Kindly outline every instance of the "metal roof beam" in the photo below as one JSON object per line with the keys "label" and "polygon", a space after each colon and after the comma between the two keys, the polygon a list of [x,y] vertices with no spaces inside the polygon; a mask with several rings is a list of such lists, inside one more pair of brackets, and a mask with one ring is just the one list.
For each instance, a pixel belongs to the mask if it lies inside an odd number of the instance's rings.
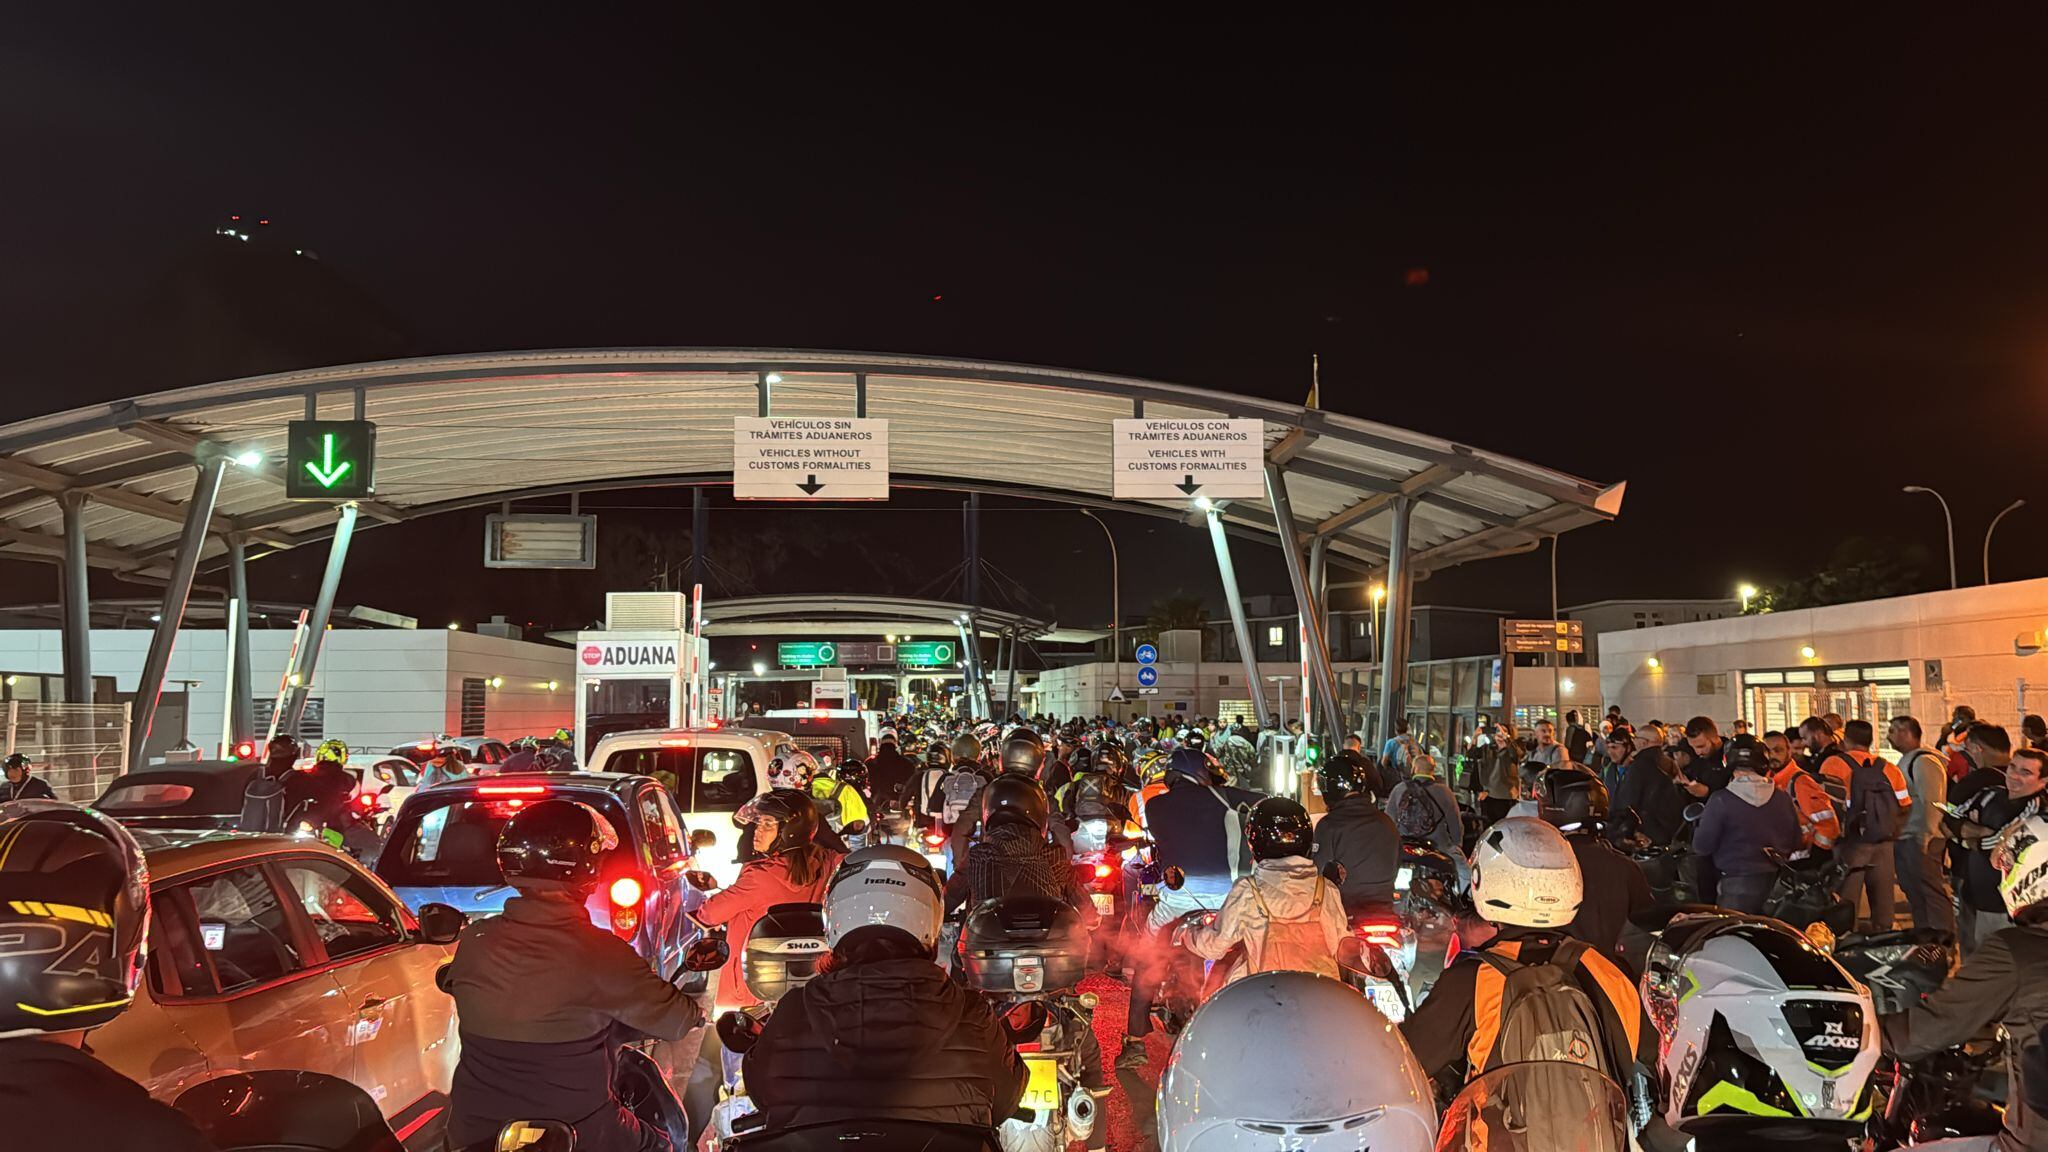
{"label": "metal roof beam", "polygon": [[[1315,530],[1322,535],[1335,534],[1374,515],[1390,506],[1395,497],[1405,495],[1473,518],[1494,527],[1506,527],[1514,522],[1513,517],[1477,507],[1437,492],[1441,486],[1466,473],[1459,465],[1439,464],[1431,467],[1402,482],[1392,491],[1368,497],[1324,519]],[[1296,469],[1311,475],[1316,474],[1297,464]]]}
{"label": "metal roof beam", "polygon": [[[185,518],[183,506],[171,500],[115,486],[109,481],[98,485],[90,483],[87,476],[76,476],[15,458],[0,457],[0,474],[28,483],[46,495],[53,496],[66,492],[88,490],[93,501],[126,511],[181,524]],[[261,534],[256,526],[243,524],[237,518],[222,516],[223,524],[212,531],[217,536],[227,531],[240,531],[264,543],[283,546],[288,537]]]}
{"label": "metal roof beam", "polygon": [[[196,455],[210,439],[191,431],[153,420],[141,419],[121,425],[120,430],[126,434],[171,450]],[[362,512],[387,523],[396,523],[406,519],[406,514],[402,510],[375,500],[357,501]],[[266,458],[253,466],[241,468],[245,473],[261,477],[281,487],[285,484],[282,468],[276,459]]]}
{"label": "metal roof beam", "polygon": [[1319,434],[1297,426],[1289,430],[1266,454],[1269,462],[1286,465],[1292,461],[1304,450],[1318,439]]}
{"label": "metal roof beam", "polygon": [[[0,547],[41,558],[62,562],[65,552],[65,539],[60,535],[37,532],[0,523]],[[131,553],[107,545],[87,544],[87,559],[91,565],[124,572],[144,572],[149,564]]]}

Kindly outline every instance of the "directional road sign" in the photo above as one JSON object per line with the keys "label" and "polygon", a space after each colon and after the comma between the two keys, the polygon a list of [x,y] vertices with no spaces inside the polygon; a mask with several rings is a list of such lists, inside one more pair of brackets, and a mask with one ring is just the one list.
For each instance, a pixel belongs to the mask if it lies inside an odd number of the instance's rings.
{"label": "directional road sign", "polygon": [[289,422],[285,479],[285,498],[295,500],[350,500],[368,497],[374,493],[374,451],[375,425],[367,421],[336,421],[300,420]]}
{"label": "directional road sign", "polygon": [[1137,682],[1144,687],[1151,687],[1157,684],[1158,678],[1158,672],[1156,667],[1148,664],[1140,666],[1137,672]]}
{"label": "directional road sign", "polygon": [[875,418],[797,417],[739,417],[734,422],[733,472],[735,498],[782,500],[887,500],[889,485],[888,420]]}
{"label": "directional road sign", "polygon": [[1135,650],[1135,658],[1140,665],[1150,665],[1156,663],[1158,653],[1155,646],[1149,643],[1139,645]]}
{"label": "directional road sign", "polygon": [[1503,651],[1510,654],[1544,653],[1551,652],[1575,654],[1583,653],[1585,649],[1583,637],[1508,636],[1503,638]]}
{"label": "directional road sign", "polygon": [[1584,622],[1579,620],[1542,620],[1502,619],[1501,624],[1503,636],[1532,636],[1549,637],[1553,636],[1584,637]]}
{"label": "directional road sign", "polygon": [[1113,421],[1113,495],[1119,499],[1190,499],[1201,495],[1215,499],[1257,499],[1264,495],[1264,423],[1257,419],[1122,419]]}
{"label": "directional road sign", "polygon": [[800,667],[833,666],[837,664],[839,655],[837,645],[829,641],[817,642],[787,642],[778,644],[778,663],[786,667]]}
{"label": "directional road sign", "polygon": [[897,663],[902,666],[935,667],[949,667],[956,662],[958,645],[951,641],[912,641],[896,644],[895,651]]}

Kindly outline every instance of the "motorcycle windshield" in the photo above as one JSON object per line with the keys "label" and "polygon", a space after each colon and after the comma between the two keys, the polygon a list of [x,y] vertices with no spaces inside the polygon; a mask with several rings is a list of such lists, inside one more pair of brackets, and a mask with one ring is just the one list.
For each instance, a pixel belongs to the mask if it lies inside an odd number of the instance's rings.
{"label": "motorcycle windshield", "polygon": [[1593,1068],[1565,1062],[1529,1062],[1502,1066],[1468,1083],[1444,1114],[1436,1152],[1627,1152],[1629,1145],[1629,1113],[1626,1099],[1620,1087]]}

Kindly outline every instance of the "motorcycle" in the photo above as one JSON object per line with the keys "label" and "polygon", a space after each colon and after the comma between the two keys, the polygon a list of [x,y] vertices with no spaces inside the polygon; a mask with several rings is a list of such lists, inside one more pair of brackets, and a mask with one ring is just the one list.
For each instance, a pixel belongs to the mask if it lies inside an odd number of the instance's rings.
{"label": "motorcycle", "polygon": [[1029,1078],[1018,1116],[1005,1121],[997,1132],[1007,1152],[1067,1148],[1070,1141],[1082,1141],[1092,1148],[1102,1148],[1107,1134],[1098,1097],[1082,1086],[1080,1037],[1091,1032],[1096,997],[1074,990],[1086,972],[1090,941],[1080,913],[1056,898],[1018,896],[986,900],[972,911],[963,930],[962,968],[966,984],[987,996],[999,1017],[1041,1021],[1036,1031],[1022,1034],[1037,1047],[1023,1056]]}
{"label": "motorcycle", "polygon": [[1692,836],[1704,805],[1694,804],[1686,808],[1683,822],[1670,843],[1656,843],[1641,831],[1641,817],[1635,809],[1628,807],[1615,816],[1612,827],[1616,845],[1640,868],[1649,884],[1655,904],[1661,905],[1690,905],[1698,899],[1698,886],[1690,863]]}
{"label": "motorcycle", "polygon": [[1368,910],[1349,917],[1350,936],[1339,945],[1338,964],[1343,981],[1367,997],[1389,1022],[1399,1024],[1413,1010],[1408,983],[1408,958],[1413,956],[1415,939],[1390,909]]}
{"label": "motorcycle", "polygon": [[1877,1152],[1943,1139],[1994,1135],[2002,1129],[2002,1119],[1995,1105],[1978,1094],[1978,1087],[2003,1049],[1996,1041],[1973,1041],[1906,1064],[1885,1056],[1872,1078],[1885,1098],[1884,1106],[1868,1123],[1865,1136]]}
{"label": "motorcycle", "polygon": [[1801,859],[1793,859],[1766,848],[1765,855],[1779,871],[1762,914],[1793,926],[1795,930],[1808,930],[1817,923],[1837,938],[1849,933],[1855,926],[1856,908],[1842,900],[1838,892],[1850,869],[1830,855],[1816,855]]}
{"label": "motorcycle", "polygon": [[[773,904],[751,929],[745,947],[744,983],[760,1004],[722,1014],[715,1025],[728,1053],[740,1051],[728,1037],[758,1036],[780,999],[815,976],[829,949],[821,905],[809,903]],[[724,1061],[724,1083],[699,1147],[708,1152],[719,1152],[734,1135],[740,1119],[755,1112],[742,1079],[740,1061],[735,1057]]]}
{"label": "motorcycle", "polygon": [[1872,991],[1876,1011],[1883,1016],[1912,1008],[1941,987],[1948,977],[1957,958],[1953,939],[1945,934],[1899,930],[1881,933],[1853,934],[1837,938],[1831,950],[1836,961]]}
{"label": "motorcycle", "polygon": [[282,1148],[300,1152],[403,1152],[403,1145],[387,1124],[376,1102],[364,1090],[343,1079],[310,1072],[268,1070],[224,1075],[201,1083],[180,1094],[173,1103],[220,1152],[273,1152]]}
{"label": "motorcycle", "polygon": [[1116,968],[1130,908],[1126,888],[1125,861],[1150,846],[1151,840],[1144,838],[1128,838],[1108,832],[1108,820],[1089,819],[1080,821],[1074,831],[1073,865],[1077,884],[1089,894],[1099,918],[1090,969]]}

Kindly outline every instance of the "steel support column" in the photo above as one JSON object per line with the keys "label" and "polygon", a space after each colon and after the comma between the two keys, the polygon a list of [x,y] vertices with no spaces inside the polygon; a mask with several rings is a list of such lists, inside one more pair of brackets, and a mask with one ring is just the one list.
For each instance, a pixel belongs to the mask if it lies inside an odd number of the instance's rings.
{"label": "steel support column", "polygon": [[84,518],[86,495],[81,492],[66,492],[60,498],[64,534],[65,556],[62,572],[64,698],[69,703],[88,703],[92,701],[90,641],[91,621],[87,558],[87,539]]}
{"label": "steel support column", "polygon": [[[1321,618],[1320,608],[1306,571],[1285,482],[1285,475],[1280,465],[1269,462],[1266,466],[1266,486],[1278,529],[1278,536],[1301,617],[1310,626],[1303,629],[1309,641],[1306,654],[1326,733],[1334,737],[1344,729],[1337,705],[1335,683],[1326,641],[1321,629],[1312,625]],[[1314,730],[1314,717],[1303,715],[1304,731]]]}
{"label": "steel support column", "polygon": [[1018,651],[1021,644],[1016,630],[1012,629],[1009,635],[1009,660],[1007,668],[1006,705],[1011,715],[1023,715],[1017,704],[1016,688]]}
{"label": "steel support column", "polygon": [[974,688],[975,669],[974,656],[975,643],[970,637],[967,622],[963,619],[955,619],[956,627],[959,637],[959,670],[962,676],[963,704],[970,721],[977,719],[976,710],[976,694]]}
{"label": "steel support column", "polygon": [[703,586],[706,567],[706,548],[708,537],[708,513],[706,489],[702,486],[692,489],[692,499],[690,585],[692,589]]}
{"label": "steel support column", "polygon": [[256,735],[249,621],[252,613],[252,603],[248,592],[245,540],[238,532],[228,536],[229,596],[241,606],[235,622],[232,698],[230,702],[232,738],[237,741],[254,739]]}
{"label": "steel support column", "polygon": [[1393,735],[1395,722],[1405,716],[1406,669],[1412,594],[1409,539],[1413,499],[1403,496],[1393,500],[1383,623],[1381,627],[1381,690],[1376,737],[1382,744]]}
{"label": "steel support column", "polygon": [[168,664],[182,620],[226,468],[231,462],[225,454],[216,454],[200,467],[188,504],[179,546],[163,595],[155,629],[134,696],[130,734],[129,765],[142,766]]}
{"label": "steel support column", "polygon": [[1264,696],[1263,683],[1236,579],[1227,537],[1222,523],[1220,511],[1212,508],[1206,518],[1218,569],[1258,724],[1262,730],[1271,727],[1272,715]]}
{"label": "steel support column", "polygon": [[300,649],[297,664],[293,671],[296,682],[288,684],[285,709],[278,728],[281,734],[298,737],[339,583],[359,509],[352,501],[339,507],[327,563],[308,624],[308,634]]}

